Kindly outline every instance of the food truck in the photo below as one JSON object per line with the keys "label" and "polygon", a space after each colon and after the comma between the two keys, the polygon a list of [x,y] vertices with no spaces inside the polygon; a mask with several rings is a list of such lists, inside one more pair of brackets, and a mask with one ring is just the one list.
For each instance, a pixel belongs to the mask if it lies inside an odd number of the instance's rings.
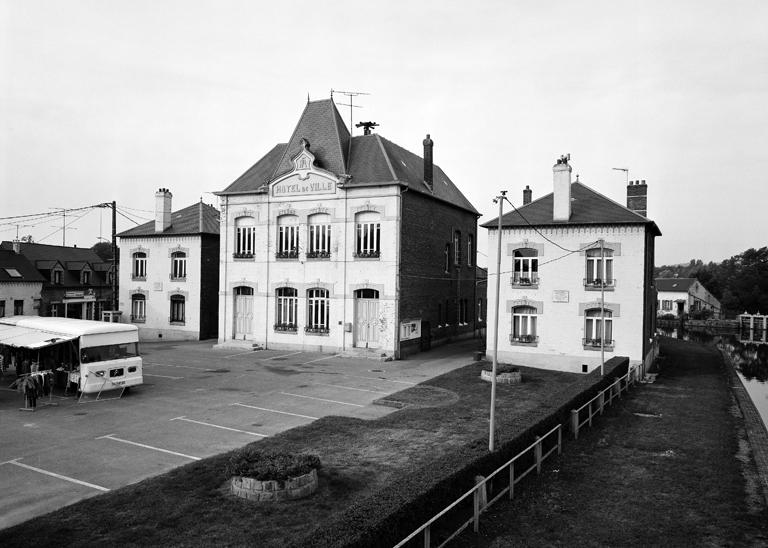
{"label": "food truck", "polygon": [[12,316],[0,319],[0,346],[4,347],[4,353],[10,353],[17,360],[17,352],[31,362],[31,371],[40,372],[48,370],[66,371],[69,382],[77,383],[79,392],[87,394],[136,386],[143,383],[142,364],[138,344],[138,329],[135,325],[56,317]]}

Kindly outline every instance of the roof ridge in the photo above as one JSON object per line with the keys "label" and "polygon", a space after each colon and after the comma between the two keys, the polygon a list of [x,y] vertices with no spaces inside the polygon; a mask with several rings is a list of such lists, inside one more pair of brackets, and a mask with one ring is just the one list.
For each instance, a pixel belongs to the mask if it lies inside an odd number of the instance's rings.
{"label": "roof ridge", "polygon": [[[305,105],[305,107],[302,112],[302,113],[297,121],[291,136],[287,142],[286,147],[282,154],[273,171],[271,177],[270,175],[269,180],[275,179],[279,174],[277,173],[284,160],[289,152],[290,143],[292,142],[294,137],[296,134],[303,119],[309,108],[309,105],[313,103],[309,100]],[[321,101],[319,100],[314,102],[316,103]]]}
{"label": "roof ridge", "polygon": [[397,181],[398,179],[388,154],[381,140],[387,140],[378,134],[373,134],[378,143],[387,164],[389,170],[392,176],[392,181]]}
{"label": "roof ridge", "polygon": [[348,157],[351,150],[351,129],[350,132],[350,143],[348,146],[348,153],[349,154],[345,155],[343,148],[341,144],[341,139],[339,133],[338,120],[339,114],[334,101],[331,98],[330,102],[332,110],[332,118],[339,148],[341,154],[342,162],[344,170],[345,175],[348,171]]}

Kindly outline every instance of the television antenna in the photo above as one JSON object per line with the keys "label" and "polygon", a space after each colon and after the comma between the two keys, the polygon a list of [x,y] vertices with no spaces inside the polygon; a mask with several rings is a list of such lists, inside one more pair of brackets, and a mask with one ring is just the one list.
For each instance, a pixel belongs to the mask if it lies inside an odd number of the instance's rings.
{"label": "television antenna", "polygon": [[613,170],[621,171],[625,172],[626,182],[627,186],[628,184],[628,178],[629,168],[618,168],[614,167]]}
{"label": "television antenna", "polygon": [[361,95],[370,95],[370,93],[353,91],[344,91],[331,89],[331,99],[333,99],[333,94],[336,93],[344,95],[348,97],[349,103],[339,103],[339,105],[344,106],[350,106],[350,122],[349,127],[350,131],[350,135],[352,135],[353,129],[353,108],[362,108],[361,106],[353,104],[354,98]]}

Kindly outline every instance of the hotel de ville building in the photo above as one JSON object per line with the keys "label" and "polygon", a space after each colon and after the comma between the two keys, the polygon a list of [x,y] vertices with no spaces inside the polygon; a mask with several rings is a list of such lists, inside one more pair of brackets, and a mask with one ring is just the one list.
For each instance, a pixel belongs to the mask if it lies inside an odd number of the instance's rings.
{"label": "hotel de ville building", "polygon": [[219,344],[363,354],[397,358],[446,341],[476,335],[484,325],[476,310],[486,288],[476,285],[477,211],[433,160],[434,143],[428,134],[423,141],[423,158],[371,131],[372,124],[365,124],[364,135],[351,136],[332,99],[308,102],[287,143],[278,144],[218,195],[220,202],[220,239]]}

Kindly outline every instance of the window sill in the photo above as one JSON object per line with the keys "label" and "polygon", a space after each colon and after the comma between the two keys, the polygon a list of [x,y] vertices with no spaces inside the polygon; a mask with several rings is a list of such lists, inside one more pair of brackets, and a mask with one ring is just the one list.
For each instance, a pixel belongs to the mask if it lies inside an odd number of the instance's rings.
{"label": "window sill", "polygon": [[306,260],[330,260],[331,255],[330,252],[316,252],[310,251],[306,253]]}
{"label": "window sill", "polygon": [[510,345],[515,346],[538,347],[538,337],[532,337],[528,339],[522,337],[516,338],[510,335]]}
{"label": "window sill", "polygon": [[510,287],[517,289],[536,289],[540,288],[538,282],[534,283],[523,284],[519,283],[512,282]]}
{"label": "window sill", "polygon": [[305,327],[305,334],[309,336],[323,336],[328,337],[330,333],[329,328],[317,328]]}
{"label": "window sill", "polygon": [[614,287],[613,285],[609,286],[607,285],[603,287],[600,287],[600,285],[593,285],[589,284],[591,285],[585,285],[585,291],[594,292],[606,291],[610,292],[614,291]]}
{"label": "window sill", "polygon": [[[599,346],[585,345],[584,344],[583,349],[589,351],[600,351],[601,347]],[[613,345],[607,345],[604,347],[604,351],[609,352],[613,352],[614,348]]]}
{"label": "window sill", "polygon": [[135,317],[137,318],[132,317],[131,320],[132,323],[142,323],[142,324],[146,322],[145,317]]}
{"label": "window sill", "polygon": [[233,261],[238,262],[251,262],[255,261],[255,255],[253,254],[249,254],[235,253],[231,256],[233,257]]}
{"label": "window sill", "polygon": [[146,276],[132,276],[131,279],[133,281],[146,281]]}
{"label": "window sill", "polygon": [[275,325],[273,328],[275,333],[292,334],[297,334],[297,326],[289,326],[287,325],[283,326],[279,325]]}
{"label": "window sill", "polygon": [[169,281],[182,282],[186,282],[188,278],[184,277],[175,277],[171,276],[169,279],[171,280]]}
{"label": "window sill", "polygon": [[170,323],[170,325],[183,326],[185,325],[185,321],[176,321],[172,320],[168,323]]}

